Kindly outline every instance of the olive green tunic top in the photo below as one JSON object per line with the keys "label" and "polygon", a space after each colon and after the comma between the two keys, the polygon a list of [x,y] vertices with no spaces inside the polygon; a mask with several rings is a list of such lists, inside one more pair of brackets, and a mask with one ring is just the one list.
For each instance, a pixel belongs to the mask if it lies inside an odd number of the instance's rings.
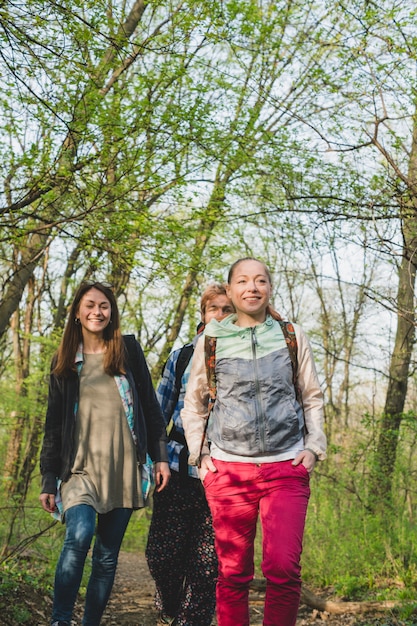
{"label": "olive green tunic top", "polygon": [[84,361],[80,374],[80,394],[75,433],[76,443],[75,447],[76,453],[71,476],[68,481],[61,486],[62,499],[64,512],[73,505],[84,504],[90,505],[99,513],[106,513],[118,507],[137,509],[143,506],[140,472],[137,462],[135,448],[118,388],[113,377],[106,374],[103,368],[103,354],[83,354]]}

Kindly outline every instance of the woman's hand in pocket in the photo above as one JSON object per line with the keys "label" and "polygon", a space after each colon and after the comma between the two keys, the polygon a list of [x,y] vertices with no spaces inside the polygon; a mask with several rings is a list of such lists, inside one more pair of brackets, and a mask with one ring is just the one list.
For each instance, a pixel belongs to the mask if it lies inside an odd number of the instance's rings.
{"label": "woman's hand in pocket", "polygon": [[310,450],[306,449],[298,454],[294,460],[293,459],[292,465],[297,466],[295,465],[303,464],[306,468],[308,473],[310,474],[313,472],[316,462],[316,455]]}
{"label": "woman's hand in pocket", "polygon": [[212,460],[210,456],[208,454],[203,456],[201,460],[201,464],[198,471],[200,480],[204,483],[204,479],[209,471],[213,472],[217,472],[217,469]]}

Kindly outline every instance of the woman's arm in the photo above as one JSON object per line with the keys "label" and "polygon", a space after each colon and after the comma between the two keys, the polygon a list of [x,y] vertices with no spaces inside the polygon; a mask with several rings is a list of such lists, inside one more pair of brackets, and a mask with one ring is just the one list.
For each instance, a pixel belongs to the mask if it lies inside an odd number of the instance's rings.
{"label": "woman's arm", "polygon": [[190,454],[188,463],[191,465],[199,465],[201,455],[209,454],[209,450],[206,438],[202,447],[202,441],[208,414],[207,410],[209,397],[209,392],[205,365],[204,348],[204,338],[198,341],[194,351],[189,380],[188,380],[184,402],[184,407],[181,412],[181,418]]}
{"label": "woman's arm", "polygon": [[302,395],[304,414],[307,433],[305,437],[305,449],[309,450],[316,456],[318,460],[325,460],[327,444],[324,428],[323,394],[320,385],[314,361],[313,353],[308,339],[303,330],[300,326],[294,325],[296,333],[298,349],[298,371],[297,382]]}
{"label": "woman's arm", "polygon": [[48,399],[42,447],[40,457],[40,467],[42,478],[42,493],[51,494],[56,494],[56,480],[60,475],[62,467],[62,424],[64,412],[62,388],[54,374],[50,374],[48,393]]}

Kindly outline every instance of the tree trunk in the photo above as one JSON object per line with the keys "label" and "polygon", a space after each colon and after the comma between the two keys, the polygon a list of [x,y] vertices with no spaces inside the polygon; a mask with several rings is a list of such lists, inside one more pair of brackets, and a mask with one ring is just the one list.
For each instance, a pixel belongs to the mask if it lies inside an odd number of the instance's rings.
{"label": "tree trunk", "polygon": [[389,379],[383,415],[381,421],[374,463],[371,471],[369,487],[369,504],[373,510],[391,502],[392,481],[395,464],[399,434],[407,392],[409,371],[415,336],[415,286],[417,263],[417,113],[414,117],[414,129],[408,176],[408,195],[401,210],[403,243],[403,253],[398,275],[399,280],[397,296],[397,327],[394,347],[389,368]]}
{"label": "tree trunk", "polygon": [[[122,46],[129,41],[142,17],[148,4],[142,0],[136,0],[124,23],[120,25],[115,41],[108,47],[96,69],[95,75],[88,85],[74,108],[71,126],[56,158],[57,168],[49,177],[38,183],[28,180],[25,186],[31,191],[18,203],[11,206],[8,210],[15,210],[29,206],[37,201],[48,191],[55,189],[60,196],[59,189],[67,191],[73,173],[78,167],[74,160],[78,143],[89,121],[88,116],[89,106],[94,107],[97,93],[101,99],[106,95],[101,90],[107,75],[117,60]],[[11,317],[18,307],[28,282],[44,253],[48,242],[48,233],[50,229],[47,225],[44,230],[37,233],[29,234],[26,241],[21,245],[22,251],[21,261],[8,282],[8,287],[0,302],[0,339],[7,331]],[[50,215],[43,215],[43,224],[53,223],[56,219],[60,220],[59,210],[54,213],[54,205],[51,205]],[[56,202],[56,207],[60,209],[59,197]]]}
{"label": "tree trunk", "polygon": [[183,287],[175,312],[173,321],[166,336],[166,340],[155,365],[150,372],[154,381],[156,381],[160,378],[164,365],[175,342],[179,334],[189,302],[197,285],[198,276],[204,251],[209,240],[214,225],[213,221],[209,224],[203,217],[200,223],[199,232],[195,241],[193,257],[189,270],[185,279]]}
{"label": "tree trunk", "polygon": [[16,366],[16,384],[15,388],[18,405],[11,415],[12,426],[8,443],[5,463],[3,473],[6,480],[5,485],[6,492],[9,498],[13,497],[18,491],[19,478],[21,467],[22,450],[25,434],[30,418],[26,409],[21,409],[19,405],[24,406],[27,395],[27,388],[26,383],[29,376],[30,336],[32,329],[33,312],[34,302],[33,280],[29,280],[29,291],[23,324],[23,340],[20,335],[20,316],[18,310],[14,313],[12,326],[13,330],[14,354]]}
{"label": "tree trunk", "polygon": [[156,364],[152,369],[151,373],[153,380],[158,380],[174,343],[178,336],[183,322],[186,310],[194,289],[196,287],[199,273],[202,263],[204,252],[214,230],[217,221],[222,214],[225,198],[226,186],[233,172],[233,167],[225,168],[223,173],[218,171],[207,207],[199,222],[192,255],[190,261],[190,268],[185,279],[184,285],[169,332]]}
{"label": "tree trunk", "polygon": [[[301,603],[320,612],[324,612],[336,615],[341,615],[349,613],[357,614],[361,614],[372,611],[385,611],[400,607],[403,603],[400,601],[336,601],[317,596],[308,588],[302,583],[301,594]],[[266,589],[266,581],[263,579],[254,579],[250,585],[250,589],[256,592],[264,593]],[[259,600],[255,600],[251,597],[250,602],[251,606],[258,604],[263,606],[264,602],[263,598]]]}

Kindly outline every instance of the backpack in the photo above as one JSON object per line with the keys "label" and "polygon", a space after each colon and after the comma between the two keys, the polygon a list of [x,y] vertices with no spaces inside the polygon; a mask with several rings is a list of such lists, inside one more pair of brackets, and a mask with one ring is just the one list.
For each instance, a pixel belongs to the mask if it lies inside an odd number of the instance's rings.
{"label": "backpack", "polygon": [[[203,446],[206,435],[210,414],[215,402],[217,393],[215,372],[216,360],[216,337],[205,336],[205,359],[206,369],[209,391],[209,396],[208,413],[201,442],[200,453]],[[293,376],[292,377],[295,390],[296,398],[303,410],[301,391],[297,385],[298,365],[298,348],[296,336],[294,328],[291,322],[282,320],[278,320],[285,339],[290,356]]]}

